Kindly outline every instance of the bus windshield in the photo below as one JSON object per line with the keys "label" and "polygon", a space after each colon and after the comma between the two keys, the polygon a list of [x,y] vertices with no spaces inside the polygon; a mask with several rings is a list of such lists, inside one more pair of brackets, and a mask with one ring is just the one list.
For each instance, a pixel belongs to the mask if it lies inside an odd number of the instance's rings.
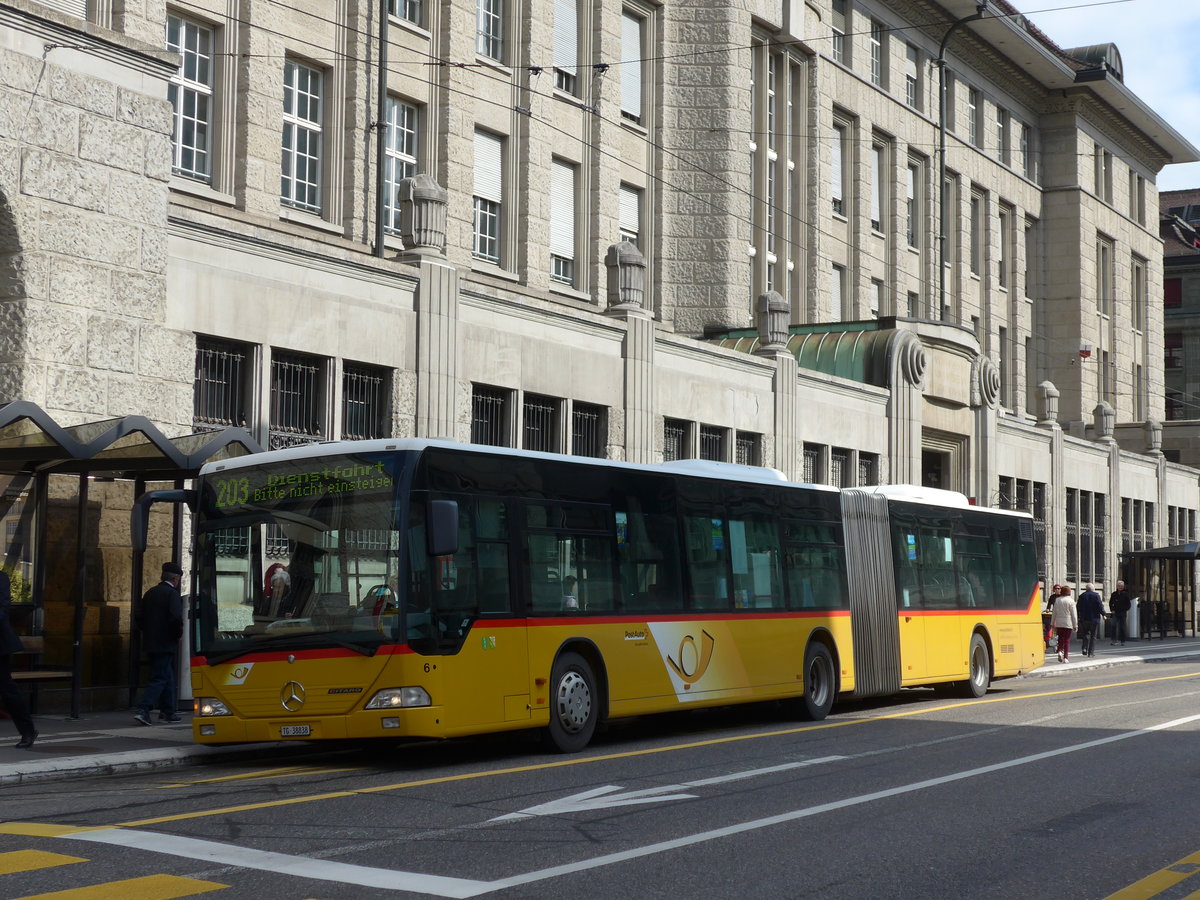
{"label": "bus windshield", "polygon": [[194,644],[196,653],[214,662],[257,651],[342,646],[370,656],[383,643],[395,641],[399,616],[397,595],[400,530],[395,496],[407,455],[385,452],[329,457],[304,457],[206,474],[201,485],[197,527],[198,576]]}

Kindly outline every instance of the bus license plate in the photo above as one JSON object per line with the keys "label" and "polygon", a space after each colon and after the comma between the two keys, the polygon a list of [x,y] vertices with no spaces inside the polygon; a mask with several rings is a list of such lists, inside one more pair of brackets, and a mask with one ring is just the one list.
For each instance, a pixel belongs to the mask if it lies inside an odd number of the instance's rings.
{"label": "bus license plate", "polygon": [[311,725],[286,725],[281,727],[281,737],[306,737],[311,735]]}

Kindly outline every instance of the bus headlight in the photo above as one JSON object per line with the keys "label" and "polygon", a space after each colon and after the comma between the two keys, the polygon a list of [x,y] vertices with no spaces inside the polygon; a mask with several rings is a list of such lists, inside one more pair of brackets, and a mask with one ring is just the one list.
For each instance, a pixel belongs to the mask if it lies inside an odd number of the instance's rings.
{"label": "bus headlight", "polygon": [[385,689],[377,692],[366,705],[365,709],[384,709],[422,707],[431,706],[432,702],[428,693],[422,687],[404,687]]}
{"label": "bus headlight", "polygon": [[194,700],[194,714],[199,717],[228,716],[232,715],[231,711],[220,699],[209,697],[199,697]]}

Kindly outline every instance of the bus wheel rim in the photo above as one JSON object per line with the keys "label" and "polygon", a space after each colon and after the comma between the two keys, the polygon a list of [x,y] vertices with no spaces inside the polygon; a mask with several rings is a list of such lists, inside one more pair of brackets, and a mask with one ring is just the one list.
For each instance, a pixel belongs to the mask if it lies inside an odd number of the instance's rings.
{"label": "bus wheel rim", "polygon": [[572,671],[565,674],[559,683],[557,695],[557,711],[559,720],[563,728],[570,733],[576,733],[584,728],[591,714],[591,694],[589,684],[579,673]]}
{"label": "bus wheel rim", "polygon": [[824,703],[828,689],[828,681],[824,667],[818,658],[810,664],[808,675],[809,697],[815,704],[820,705]]}

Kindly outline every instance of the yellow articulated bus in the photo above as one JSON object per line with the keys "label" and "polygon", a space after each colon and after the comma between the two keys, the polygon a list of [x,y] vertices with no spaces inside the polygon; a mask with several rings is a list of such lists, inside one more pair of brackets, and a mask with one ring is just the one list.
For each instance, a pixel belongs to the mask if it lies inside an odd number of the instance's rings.
{"label": "yellow articulated bus", "polygon": [[[838,697],[880,696],[914,685],[953,684],[967,696],[982,697],[992,680],[1031,671],[1044,661],[1032,520],[1024,514],[972,507],[961,494],[911,487],[847,489],[789,483],[773,470],[694,461],[647,466],[424,439],[310,445],[209,464],[186,498],[196,510],[191,682],[195,700],[194,735],[198,742],[445,737],[541,728],[558,751],[579,751],[604,720],[687,708],[772,700],[791,700],[802,718],[822,720]],[[152,500],[185,499],[180,491],[143,497],[139,516]]]}

